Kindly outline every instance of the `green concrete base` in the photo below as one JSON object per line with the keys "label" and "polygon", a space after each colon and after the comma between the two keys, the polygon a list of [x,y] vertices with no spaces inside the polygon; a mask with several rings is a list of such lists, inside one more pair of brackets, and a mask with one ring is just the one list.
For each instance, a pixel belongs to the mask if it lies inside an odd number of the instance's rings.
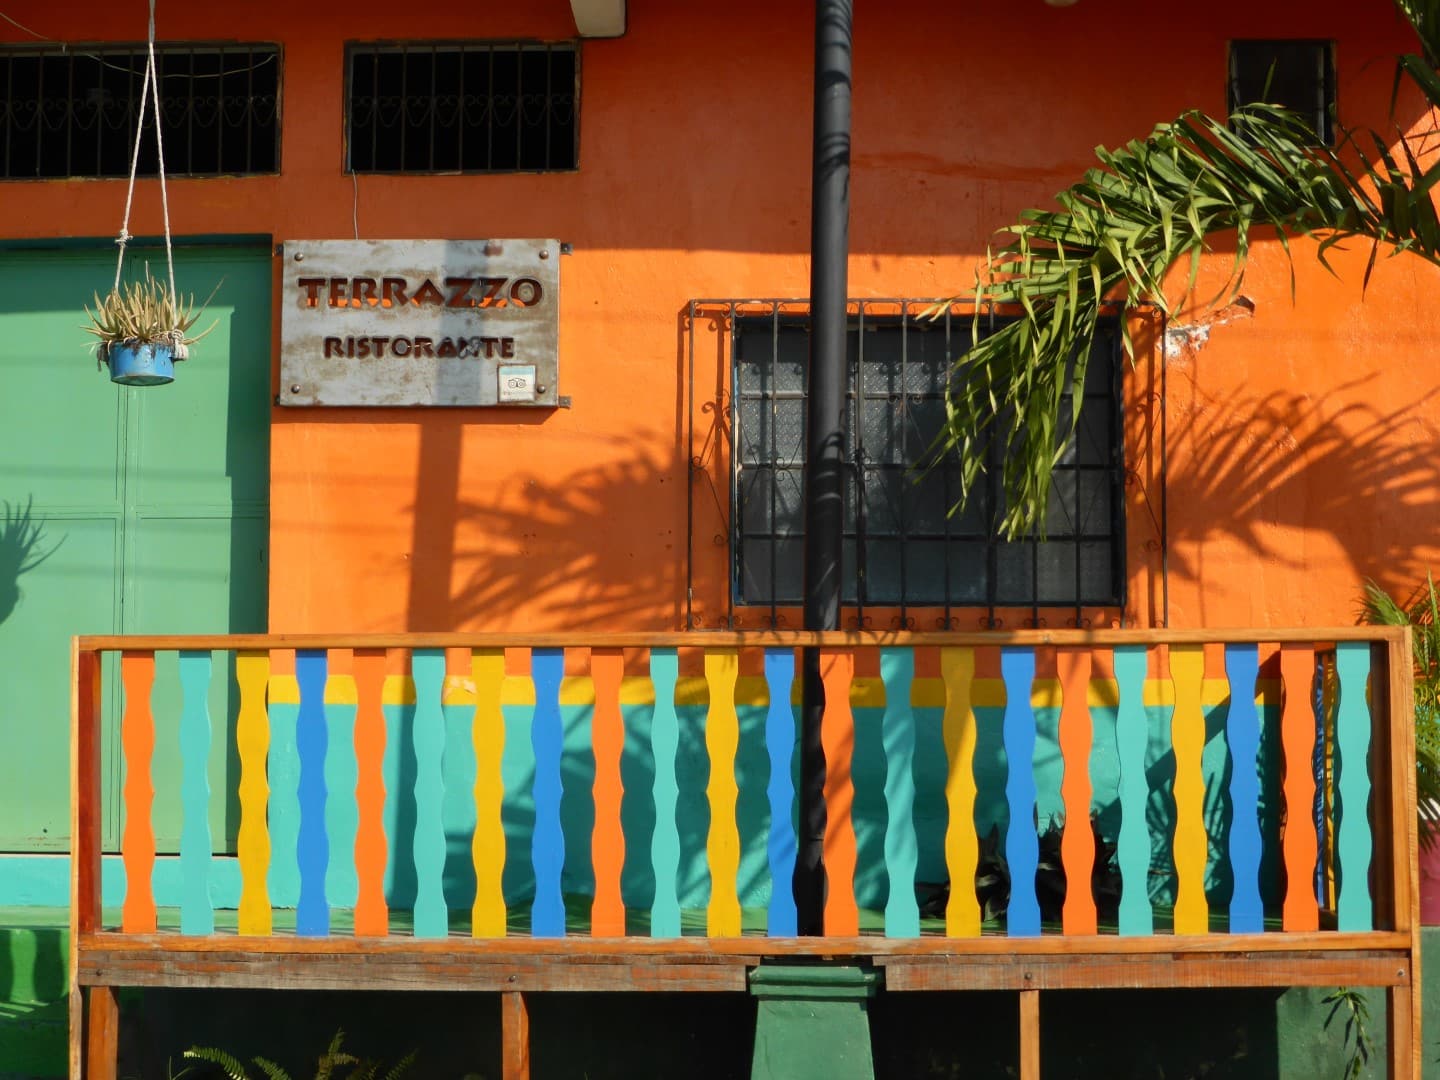
{"label": "green concrete base", "polygon": [[868,1002],[875,993],[878,975],[856,967],[767,965],[756,969],[750,976],[750,991],[758,1003],[751,1080],[874,1080]]}

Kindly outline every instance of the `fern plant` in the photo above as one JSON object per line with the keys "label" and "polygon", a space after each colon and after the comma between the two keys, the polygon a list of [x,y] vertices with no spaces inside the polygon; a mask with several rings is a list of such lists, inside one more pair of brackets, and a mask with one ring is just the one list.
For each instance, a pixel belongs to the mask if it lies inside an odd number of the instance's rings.
{"label": "fern plant", "polygon": [[99,339],[98,358],[104,361],[106,352],[110,347],[156,344],[172,347],[176,359],[185,359],[190,345],[202,339],[214,329],[218,321],[196,335],[191,333],[219,287],[197,308],[194,297],[173,293],[164,282],[153,277],[147,270],[144,280],[130,281],[111,291],[103,298],[94,293],[95,310],[85,307],[89,322],[83,329]]}
{"label": "fern plant", "polygon": [[[379,1061],[361,1058],[343,1049],[344,1030],[337,1031],[328,1048],[318,1059],[313,1080],[399,1080],[409,1071],[417,1056],[415,1051],[410,1052],[382,1074],[383,1065]],[[268,1058],[257,1056],[251,1060],[259,1074],[251,1073],[238,1057],[219,1048],[193,1047],[183,1052],[186,1059],[204,1062],[218,1067],[229,1080],[297,1080],[279,1064]]]}

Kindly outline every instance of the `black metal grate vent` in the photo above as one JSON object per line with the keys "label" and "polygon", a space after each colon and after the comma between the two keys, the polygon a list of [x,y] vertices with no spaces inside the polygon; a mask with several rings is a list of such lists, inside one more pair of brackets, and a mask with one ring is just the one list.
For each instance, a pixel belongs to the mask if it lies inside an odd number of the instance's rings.
{"label": "black metal grate vent", "polygon": [[[99,178],[128,177],[139,115],[146,59],[145,45],[122,45],[19,48],[0,51],[0,175],[7,179]],[[279,47],[271,44],[156,45],[166,172],[170,176],[268,175],[279,171]],[[156,176],[158,161],[153,122],[153,103],[146,104],[138,168],[140,176]]]}
{"label": "black metal grate vent", "polygon": [[[1079,434],[1055,470],[1045,541],[1028,538],[1005,542],[994,531],[1002,506],[999,460],[992,461],[988,481],[961,512],[949,514],[960,494],[958,458],[918,471],[946,417],[944,395],[953,361],[969,346],[972,322],[968,314],[934,321],[914,317],[930,303],[910,301],[853,301],[849,335],[849,394],[845,420],[846,476],[842,595],[846,605],[969,607],[1116,606],[1124,601],[1124,517],[1120,331],[1113,319],[1101,327],[1086,370]],[[732,304],[734,473],[732,504],[734,590],[738,604],[788,606],[802,602],[803,488],[806,375],[809,338],[806,315],[791,301]],[[1005,323],[1001,317],[985,317],[982,337]]]}
{"label": "black metal grate vent", "polygon": [[347,56],[347,168],[366,173],[492,173],[575,170],[578,157],[578,50],[573,43],[449,42],[350,46]]}

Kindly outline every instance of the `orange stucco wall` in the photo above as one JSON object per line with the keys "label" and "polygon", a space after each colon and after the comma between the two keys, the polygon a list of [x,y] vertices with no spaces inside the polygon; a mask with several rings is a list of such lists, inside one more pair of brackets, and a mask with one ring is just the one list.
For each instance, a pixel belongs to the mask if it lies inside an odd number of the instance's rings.
{"label": "orange stucco wall", "polygon": [[[496,410],[275,410],[272,443],[270,624],[274,630],[673,628],[682,623],[689,557],[699,626],[713,629],[726,616],[726,531],[711,490],[725,491],[729,446],[715,402],[726,381],[712,326],[696,326],[692,416],[684,308],[693,297],[802,296],[808,289],[811,4],[735,0],[722,5],[631,0],[627,37],[583,45],[580,168],[575,174],[478,177],[359,177],[358,192],[342,169],[342,56],[347,39],[569,37],[575,32],[565,0],[494,6],[356,1],[339,7],[260,0],[242,5],[160,3],[162,38],[276,40],[284,46],[282,174],[265,179],[176,181],[170,193],[176,231],[323,238],[374,237],[559,236],[575,245],[563,268],[561,388],[574,407],[549,413]],[[1190,626],[1321,624],[1350,621],[1363,576],[1400,588],[1417,581],[1436,556],[1439,380],[1429,347],[1440,327],[1440,272],[1409,258],[1382,263],[1362,300],[1363,250],[1339,255],[1333,279],[1297,244],[1295,303],[1284,256],[1269,242],[1255,254],[1243,291],[1255,307],[1169,349],[1162,509],[1158,358],[1142,357],[1128,384],[1130,622]],[[1072,9],[909,0],[858,6],[850,295],[931,296],[965,291],[989,235],[1027,206],[1040,204],[1090,163],[1090,148],[1138,136],[1187,107],[1223,110],[1227,38],[1336,38],[1342,123],[1386,125],[1394,55],[1410,42],[1387,0],[1155,5],[1144,0],[1084,0]],[[113,235],[123,200],[123,181],[5,183],[0,228],[5,237]],[[145,29],[139,0],[61,18],[53,5],[9,5],[18,21],[59,40],[135,40]],[[160,230],[153,184],[139,197],[132,233]],[[687,486],[697,508],[687,556]],[[689,477],[691,455],[701,455],[705,476]]]}

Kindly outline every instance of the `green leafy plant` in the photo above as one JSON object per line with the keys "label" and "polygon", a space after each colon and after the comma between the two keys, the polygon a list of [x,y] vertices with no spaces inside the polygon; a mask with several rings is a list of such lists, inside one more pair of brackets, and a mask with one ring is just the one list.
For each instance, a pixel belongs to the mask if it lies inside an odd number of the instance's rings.
{"label": "green leafy plant", "polygon": [[1368,1030],[1369,1014],[1368,1005],[1361,992],[1352,988],[1338,988],[1323,999],[1322,1003],[1331,1006],[1323,1025],[1327,1031],[1342,1013],[1345,1017],[1343,1032],[1344,1044],[1349,1049],[1341,1075],[1342,1080],[1358,1080],[1374,1049]]}
{"label": "green leafy plant", "polygon": [[[382,1075],[382,1063],[357,1057],[342,1048],[344,1033],[343,1029],[336,1032],[328,1048],[318,1059],[313,1080],[398,1080],[408,1072],[417,1056],[413,1050]],[[248,1071],[244,1063],[235,1055],[217,1048],[192,1047],[184,1052],[184,1058],[205,1062],[220,1068],[229,1080],[257,1080],[257,1076]],[[272,1060],[257,1055],[252,1061],[263,1080],[294,1080],[290,1073]]]}
{"label": "green leafy plant", "polygon": [[[1028,210],[1004,230],[976,274],[973,347],[956,362],[949,389],[947,426],[934,447],[936,457],[957,454],[961,465],[961,499],[974,490],[989,461],[1002,460],[1005,501],[1000,527],[1008,537],[1043,528],[1053,469],[1076,434],[1084,395],[1065,398],[1067,385],[1081,385],[1100,318],[1117,316],[1133,357],[1129,316],[1150,305],[1168,314],[1178,306],[1166,288],[1171,267],[1189,262],[1188,298],[1213,236],[1233,234],[1235,249],[1229,279],[1210,303],[1221,304],[1238,294],[1255,231],[1273,232],[1289,254],[1289,237],[1315,237],[1322,266],[1332,247],[1351,237],[1370,241],[1366,284],[1379,254],[1409,252],[1440,265],[1440,219],[1431,195],[1440,179],[1440,162],[1419,163],[1410,135],[1392,141],[1375,132],[1346,132],[1338,147],[1323,146],[1298,115],[1273,105],[1254,105],[1221,120],[1191,111],[1116,150],[1096,150],[1099,166],[1056,196],[1057,208]],[[1412,83],[1432,107],[1440,107],[1440,0],[1395,0],[1415,31],[1425,54],[1400,57],[1395,81]],[[998,308],[1016,319],[981,340],[983,315]]]}
{"label": "green leafy plant", "polygon": [[1410,627],[1414,666],[1414,698],[1417,798],[1420,845],[1429,850],[1440,836],[1440,600],[1432,574],[1427,573],[1426,580],[1404,602],[1399,602],[1372,580],[1365,581],[1361,613],[1363,621],[1372,625]]}
{"label": "green leafy plant", "polygon": [[206,301],[197,307],[193,297],[173,293],[164,282],[151,276],[148,271],[144,279],[125,283],[102,298],[94,293],[95,310],[84,308],[90,323],[83,328],[99,339],[98,358],[103,361],[105,351],[114,346],[156,344],[168,345],[175,350],[175,359],[185,359],[189,346],[202,339],[214,329],[219,320],[197,334],[190,333],[219,289],[218,284]]}

